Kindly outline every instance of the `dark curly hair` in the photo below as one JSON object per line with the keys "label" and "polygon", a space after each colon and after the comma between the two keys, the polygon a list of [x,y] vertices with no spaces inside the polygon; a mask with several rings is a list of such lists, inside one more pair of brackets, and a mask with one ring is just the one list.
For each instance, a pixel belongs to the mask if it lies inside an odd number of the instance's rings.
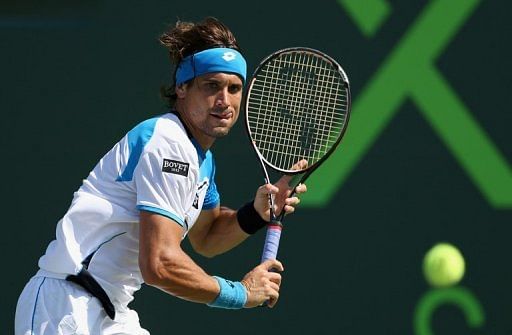
{"label": "dark curly hair", "polygon": [[161,88],[161,95],[169,107],[173,107],[176,101],[175,84],[175,78],[177,66],[184,58],[192,54],[208,49],[218,47],[223,47],[235,49],[241,51],[235,37],[228,27],[217,19],[213,17],[206,17],[203,21],[196,23],[179,21],[160,36],[159,42],[168,49],[170,60],[174,67],[172,83]]}

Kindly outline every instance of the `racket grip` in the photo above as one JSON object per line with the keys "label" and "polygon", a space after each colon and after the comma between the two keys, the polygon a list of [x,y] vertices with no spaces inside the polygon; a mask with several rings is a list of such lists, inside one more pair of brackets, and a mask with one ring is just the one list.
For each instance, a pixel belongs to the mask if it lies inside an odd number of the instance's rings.
{"label": "racket grip", "polygon": [[271,259],[276,259],[278,251],[281,233],[282,231],[282,224],[278,221],[273,221],[268,224],[267,230],[261,262]]}

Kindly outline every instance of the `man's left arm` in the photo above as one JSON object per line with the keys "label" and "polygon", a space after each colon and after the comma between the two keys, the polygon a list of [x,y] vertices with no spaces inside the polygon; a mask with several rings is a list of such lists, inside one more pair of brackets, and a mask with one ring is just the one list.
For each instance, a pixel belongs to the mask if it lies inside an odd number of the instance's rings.
{"label": "man's left arm", "polygon": [[226,207],[218,206],[212,209],[202,211],[193,227],[191,229],[188,234],[189,239],[194,250],[200,254],[207,257],[212,257],[225,252],[233,248],[245,240],[249,235],[241,229],[237,219],[237,211]]}
{"label": "man's left arm", "polygon": [[[258,188],[253,202],[246,205],[251,207],[249,210],[245,209],[251,219],[249,223],[249,229],[247,222],[241,222],[245,229],[242,229],[238,219],[237,211],[226,207],[217,206],[212,209],[202,211],[194,225],[188,233],[190,241],[195,251],[207,257],[212,257],[225,252],[233,248],[242,242],[255,231],[254,225],[261,225],[255,228],[261,228],[265,226],[265,221],[269,221],[270,213],[269,203],[268,199],[269,195],[273,196],[275,200],[275,211],[277,215],[282,209],[288,214],[294,212],[296,206],[300,201],[297,196],[290,197],[292,191],[289,185],[290,176],[283,176],[275,185],[269,184],[263,185]],[[306,185],[299,185],[296,189],[296,195],[298,195],[307,191]]]}

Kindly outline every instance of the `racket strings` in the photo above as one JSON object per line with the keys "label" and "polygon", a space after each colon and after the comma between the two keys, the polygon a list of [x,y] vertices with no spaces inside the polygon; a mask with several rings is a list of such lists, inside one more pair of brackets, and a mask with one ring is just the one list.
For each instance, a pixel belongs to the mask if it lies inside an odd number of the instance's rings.
{"label": "racket strings", "polygon": [[252,85],[248,104],[247,115],[249,127],[255,144],[264,158],[273,165],[281,169],[288,170],[301,159],[307,159],[310,165],[320,160],[327,151],[335,144],[345,125],[348,100],[348,93],[345,80],[340,74],[337,68],[333,67],[332,63],[316,55],[307,53],[289,53],[270,61],[259,73]]}
{"label": "racket strings", "polygon": [[[307,159],[311,162],[319,159],[338,137],[332,136],[340,133],[343,128],[343,118],[338,122],[333,118],[313,122],[305,118],[300,122],[295,121],[291,126],[283,128],[283,125],[279,125],[280,122],[268,123],[265,124],[267,131],[265,137],[260,140],[259,146],[267,145],[266,150],[270,153],[275,153],[279,157],[283,158],[282,152],[287,152],[292,153],[288,148],[294,151],[293,156]],[[328,132],[320,132],[316,134],[314,143],[309,143],[307,139],[312,138],[316,128],[321,129],[327,125]],[[291,165],[289,159],[287,164],[275,163],[287,168]],[[320,149],[312,151],[312,155],[305,151],[305,149],[309,150],[315,147]],[[306,132],[298,133],[300,128],[308,130]],[[275,136],[279,136],[283,141],[276,141]],[[293,134],[298,134],[303,138],[292,137]],[[283,136],[282,129],[289,129]],[[323,142],[323,147],[318,146],[318,142]],[[299,149],[302,149],[301,154],[298,154]],[[271,156],[270,161],[275,159]],[[287,145],[287,149],[282,147]],[[292,140],[296,140],[294,144]],[[258,141],[258,136],[255,137]],[[292,161],[295,162],[297,158]]]}
{"label": "racket strings", "polygon": [[[308,77],[300,77],[300,72],[291,71],[291,75],[287,79],[291,84],[290,89],[293,93],[290,95],[291,99],[286,99],[285,92],[281,92],[283,97],[280,101],[283,106],[281,106],[282,110],[289,111],[297,110],[297,107],[302,104],[305,108],[305,98],[310,89],[308,86]],[[292,118],[290,114],[290,122],[288,128],[282,128],[286,131],[283,137],[283,143],[292,143],[296,140],[295,136],[301,129],[305,129],[304,118]],[[300,151],[304,151],[304,146],[292,145],[288,145],[286,147],[288,155],[278,155],[279,159],[277,163],[278,166],[288,166],[288,170],[294,162],[290,162],[290,157],[307,157],[306,153]],[[286,64],[278,64],[281,66],[286,66]],[[274,150],[273,154],[276,155]]]}

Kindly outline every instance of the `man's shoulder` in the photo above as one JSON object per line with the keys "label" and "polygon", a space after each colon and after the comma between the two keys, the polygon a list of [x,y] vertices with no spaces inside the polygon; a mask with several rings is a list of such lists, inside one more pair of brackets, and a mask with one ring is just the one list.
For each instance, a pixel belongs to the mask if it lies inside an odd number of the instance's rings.
{"label": "man's shoulder", "polygon": [[196,156],[196,150],[188,135],[186,130],[177,116],[171,113],[166,113],[145,120],[141,122],[128,132],[127,139],[131,146],[138,146],[147,152],[158,152],[161,154],[171,152],[177,155],[185,157],[191,156],[192,158]]}
{"label": "man's shoulder", "polygon": [[171,113],[167,113],[158,117],[155,126],[154,132],[155,144],[160,145],[168,144],[173,145],[179,146],[185,149],[189,150],[193,147],[190,139],[185,128],[177,116]]}
{"label": "man's shoulder", "polygon": [[183,142],[187,137],[186,132],[178,118],[174,115],[170,113],[166,113],[164,114],[158,115],[140,122],[127,133],[129,141],[143,141],[147,143],[150,139],[155,138],[161,141],[176,143]]}

